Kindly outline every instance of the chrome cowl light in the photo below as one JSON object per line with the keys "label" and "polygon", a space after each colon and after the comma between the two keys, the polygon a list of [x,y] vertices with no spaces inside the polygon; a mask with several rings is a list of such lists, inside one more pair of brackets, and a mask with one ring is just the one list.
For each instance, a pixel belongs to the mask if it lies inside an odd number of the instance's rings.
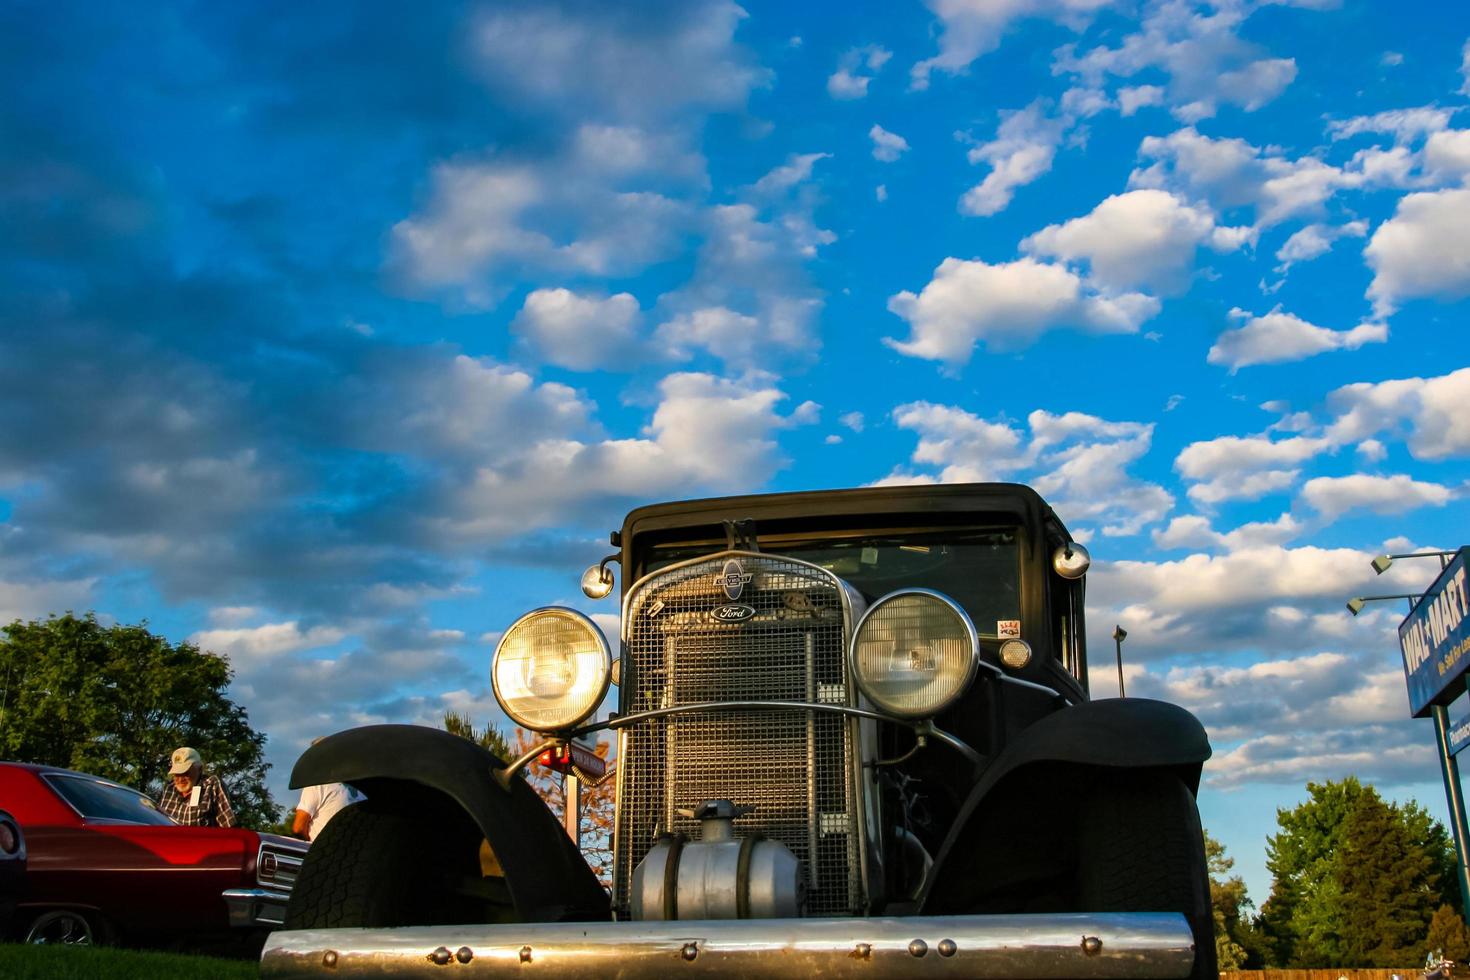
{"label": "chrome cowl light", "polygon": [[611,666],[609,646],[600,629],[585,615],[569,608],[549,607],[532,611],[516,621],[499,641],[492,662],[492,685],[497,702],[514,722],[533,731],[550,732],[570,728],[587,718],[601,702],[608,688]]}
{"label": "chrome cowl light", "polygon": [[851,666],[859,688],[881,711],[902,718],[925,718],[935,716],[951,704],[969,686],[979,663],[978,635],[970,618],[951,598],[930,590],[912,589],[893,592],[875,601],[857,625],[851,649]]}

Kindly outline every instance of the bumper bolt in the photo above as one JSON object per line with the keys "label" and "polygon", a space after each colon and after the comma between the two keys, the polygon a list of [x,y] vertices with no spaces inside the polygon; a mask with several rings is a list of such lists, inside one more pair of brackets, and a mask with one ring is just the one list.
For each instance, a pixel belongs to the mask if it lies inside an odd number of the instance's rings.
{"label": "bumper bolt", "polygon": [[519,950],[519,959],[521,963],[530,963],[532,960],[532,949],[528,944]]}
{"label": "bumper bolt", "polygon": [[914,939],[908,945],[908,950],[911,955],[916,958],[921,958],[925,956],[928,950],[927,944],[921,939]]}
{"label": "bumper bolt", "polygon": [[468,946],[462,946],[455,954],[455,959],[462,964],[468,964],[473,958],[473,952]]}
{"label": "bumper bolt", "polygon": [[1084,936],[1081,945],[1083,953],[1088,956],[1095,956],[1101,953],[1103,946],[1102,940],[1095,936]]}
{"label": "bumper bolt", "polygon": [[684,945],[681,951],[682,958],[686,961],[694,961],[698,955],[698,949],[697,944],[692,942]]}
{"label": "bumper bolt", "polygon": [[940,941],[937,946],[938,953],[943,957],[953,957],[957,951],[957,944],[951,939],[946,938]]}
{"label": "bumper bolt", "polygon": [[322,960],[322,965],[327,968],[331,969],[336,967],[338,962],[338,953],[334,950],[327,950],[324,954]]}
{"label": "bumper bolt", "polygon": [[433,951],[430,955],[430,959],[434,964],[442,966],[446,965],[450,962],[452,955],[446,947],[441,946]]}
{"label": "bumper bolt", "polygon": [[859,959],[868,959],[871,957],[872,949],[871,943],[861,942],[855,945],[854,954]]}

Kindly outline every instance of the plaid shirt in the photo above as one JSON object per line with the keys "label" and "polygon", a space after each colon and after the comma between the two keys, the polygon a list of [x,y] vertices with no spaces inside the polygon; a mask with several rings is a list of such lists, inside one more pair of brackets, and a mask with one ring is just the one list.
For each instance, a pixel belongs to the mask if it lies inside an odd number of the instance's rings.
{"label": "plaid shirt", "polygon": [[217,777],[207,774],[198,785],[200,792],[199,804],[195,806],[189,804],[193,790],[188,794],[181,796],[171,784],[164,789],[157,802],[159,810],[179,824],[187,826],[215,826],[228,828],[235,826],[235,816],[224,790]]}

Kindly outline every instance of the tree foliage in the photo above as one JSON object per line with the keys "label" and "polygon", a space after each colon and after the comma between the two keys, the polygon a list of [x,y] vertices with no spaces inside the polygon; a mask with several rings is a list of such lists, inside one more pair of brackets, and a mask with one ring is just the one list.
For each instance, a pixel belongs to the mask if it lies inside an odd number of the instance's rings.
{"label": "tree foliage", "polygon": [[[615,814],[615,782],[610,777],[597,786],[583,785],[580,800],[580,832],[582,853],[601,883],[611,887],[613,866],[612,837]],[[478,730],[467,716],[447,711],[443,723],[445,730],[475,742],[505,761],[510,761],[529,751],[541,741],[539,736],[517,727],[512,739],[490,724]],[[519,772],[528,781],[559,821],[563,820],[566,797],[565,779],[563,775],[534,761]],[[598,756],[608,759],[612,742],[602,738],[594,748]]]}
{"label": "tree foliage", "polygon": [[1219,970],[1238,970],[1254,966],[1252,952],[1258,944],[1249,914],[1253,904],[1247,894],[1246,886],[1241,876],[1229,874],[1235,863],[1233,858],[1226,856],[1224,846],[1206,833],[1205,846],[1215,930],[1215,944]]}
{"label": "tree foliage", "polygon": [[1438,951],[1446,958],[1459,963],[1470,961],[1470,931],[1461,915],[1449,905],[1441,905],[1435,912],[1430,924],[1426,938],[1426,946],[1429,951]]}
{"label": "tree foliage", "polygon": [[1309,799],[1291,810],[1278,810],[1279,832],[1267,841],[1267,865],[1274,878],[1272,894],[1263,905],[1260,923],[1269,943],[1270,965],[1297,968],[1403,966],[1423,959],[1426,934],[1436,907],[1459,901],[1453,873],[1454,856],[1443,828],[1418,805],[1386,803],[1373,788],[1350,776],[1340,781],[1307,784]]}
{"label": "tree foliage", "polygon": [[281,815],[265,785],[264,736],[251,728],[245,711],[225,693],[232,676],[228,662],[187,642],[174,644],[148,630],[146,624],[102,626],[91,613],[79,618],[69,613],[42,621],[14,622],[0,630],[0,758],[65,767],[110,778],[156,797],[164,789],[170,753],[185,744],[200,750],[207,769],[222,780],[241,825],[260,828],[276,823]]}

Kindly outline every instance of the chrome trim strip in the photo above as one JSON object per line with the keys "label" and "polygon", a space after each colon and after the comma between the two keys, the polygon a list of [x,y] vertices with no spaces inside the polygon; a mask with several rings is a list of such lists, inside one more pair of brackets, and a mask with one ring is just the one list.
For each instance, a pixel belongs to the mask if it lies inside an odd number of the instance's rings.
{"label": "chrome trim strip", "polygon": [[813,976],[1011,978],[1015,980],[1110,980],[1114,978],[1185,979],[1194,963],[1193,937],[1184,916],[1172,913],[1077,914],[749,920],[555,923],[278,931],[268,937],[261,957],[261,976],[267,980],[325,977],[435,977],[448,965],[455,976],[489,978],[532,968],[537,975],[601,980],[606,976],[666,978],[675,975],[809,978]]}
{"label": "chrome trim strip", "polygon": [[290,893],[257,888],[252,889],[228,889],[220,894],[227,906],[230,926],[235,927],[277,927],[283,924]]}

